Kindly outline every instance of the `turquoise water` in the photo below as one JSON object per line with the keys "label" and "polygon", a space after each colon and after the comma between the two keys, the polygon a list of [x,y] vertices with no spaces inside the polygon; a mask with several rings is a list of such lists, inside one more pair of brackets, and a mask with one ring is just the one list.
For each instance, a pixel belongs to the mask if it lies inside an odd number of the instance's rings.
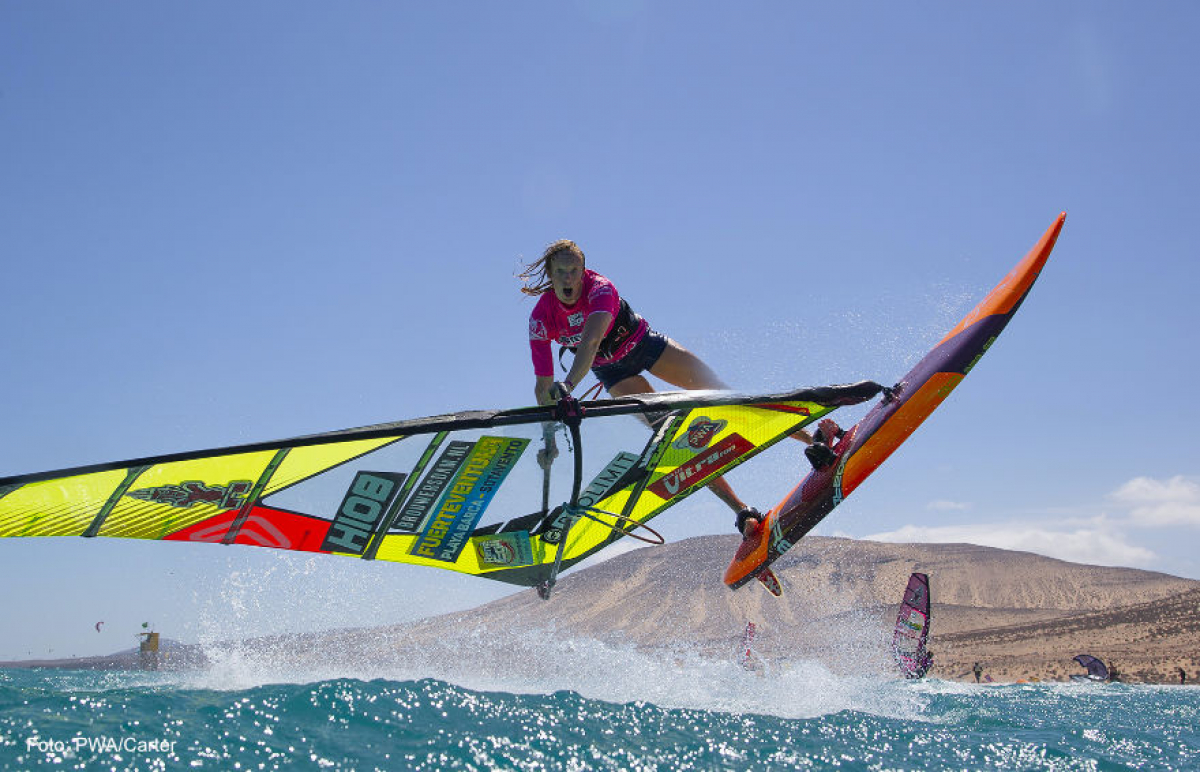
{"label": "turquoise water", "polygon": [[574,656],[523,670],[510,661],[493,668],[458,662],[451,680],[398,672],[384,679],[291,672],[284,665],[231,656],[198,674],[0,670],[0,765],[5,769],[440,769],[587,770],[789,769],[898,770],[951,769],[1200,770],[1200,687],[1040,684],[980,686],[938,681],[902,682],[886,675],[837,675],[816,663],[796,662],[763,679],[732,665],[683,654],[653,656],[595,645],[575,647]]}

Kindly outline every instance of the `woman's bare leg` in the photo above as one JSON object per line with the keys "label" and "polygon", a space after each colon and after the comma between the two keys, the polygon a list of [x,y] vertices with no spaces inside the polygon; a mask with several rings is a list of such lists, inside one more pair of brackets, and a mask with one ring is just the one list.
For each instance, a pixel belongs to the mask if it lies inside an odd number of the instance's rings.
{"label": "woman's bare leg", "polygon": [[[724,383],[699,357],[668,338],[668,346],[650,371],[654,375],[671,384],[686,389],[729,389]],[[813,444],[813,437],[804,430],[798,430],[790,436],[807,445]]]}
{"label": "woman's bare leg", "polygon": [[[669,339],[668,345],[650,371],[655,376],[675,386],[688,390],[705,389],[728,389],[722,380],[698,357]],[[746,505],[736,494],[728,482],[722,476],[711,481],[707,486],[715,495],[736,513],[746,509]],[[609,390],[610,396],[619,397],[654,392],[653,388],[644,376],[637,375],[620,381]]]}
{"label": "woman's bare leg", "polygon": [[611,397],[618,398],[639,394],[652,393],[655,391],[646,378],[640,375],[635,375],[624,379],[613,385],[608,391]]}
{"label": "woman's bare leg", "polygon": [[[673,385],[686,389],[725,389],[729,388],[710,367],[697,356],[669,338],[668,345],[656,363],[650,369],[650,373]],[[728,482],[721,476],[709,482],[708,487],[737,514],[748,508],[736,494]],[[806,430],[798,430],[791,437],[809,446],[814,442],[812,437]],[[747,535],[758,528],[761,517],[746,518],[743,535]]]}
{"label": "woman's bare leg", "polygon": [[651,374],[677,387],[688,390],[709,389],[728,389],[729,387],[698,357],[669,338],[667,346],[657,361],[650,369]]}
{"label": "woman's bare leg", "polygon": [[[616,384],[608,390],[611,396],[617,398],[638,394],[653,393],[654,389],[645,377],[638,375],[626,378]],[[747,507],[735,493],[728,482],[720,477],[710,481],[707,487],[736,513]],[[703,363],[688,352],[683,352],[692,358],[707,370]],[[697,388],[720,388],[722,387],[698,386]],[[653,367],[650,371],[660,378],[655,372]],[[713,373],[712,378],[719,381]],[[641,415],[642,421],[646,421],[645,417]],[[676,382],[672,385],[681,385]]]}

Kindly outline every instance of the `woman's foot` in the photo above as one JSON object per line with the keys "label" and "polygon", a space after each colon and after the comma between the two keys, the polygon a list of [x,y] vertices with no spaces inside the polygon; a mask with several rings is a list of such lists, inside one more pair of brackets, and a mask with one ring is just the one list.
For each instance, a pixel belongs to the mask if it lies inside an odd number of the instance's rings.
{"label": "woman's foot", "polygon": [[814,439],[818,442],[822,442],[831,447],[846,433],[833,419],[825,418],[818,423],[818,432]]}
{"label": "woman's foot", "polygon": [[760,529],[763,518],[761,514],[758,510],[752,507],[746,507],[737,513],[736,520],[736,528],[743,536],[743,538],[748,538],[754,534]]}
{"label": "woman's foot", "polygon": [[805,455],[814,470],[820,470],[836,462],[838,457],[832,448],[846,434],[833,420],[827,418],[819,422],[818,429],[813,438],[814,442],[805,449]]}

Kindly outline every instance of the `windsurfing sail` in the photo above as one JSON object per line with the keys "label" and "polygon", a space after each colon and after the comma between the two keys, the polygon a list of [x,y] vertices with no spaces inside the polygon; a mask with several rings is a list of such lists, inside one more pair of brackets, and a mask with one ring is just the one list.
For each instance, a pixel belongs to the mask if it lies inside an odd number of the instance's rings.
{"label": "windsurfing sail", "polygon": [[[711,481],[839,406],[863,403],[881,392],[880,384],[862,383],[755,396],[724,392],[674,392],[582,403],[569,451],[552,466],[553,494],[544,496],[543,471],[536,460],[544,422],[563,419],[557,406],[466,412],[218,449],[170,454],[40,473],[0,478],[0,537],[66,536],[109,537],[246,545],[431,566],[533,587],[626,535],[638,536],[642,525]],[[631,418],[646,417],[653,431]]]}
{"label": "windsurfing sail", "polygon": [[749,671],[757,671],[761,669],[763,664],[762,659],[755,650],[753,645],[756,633],[756,626],[754,622],[748,622],[743,633],[738,651],[738,662],[741,667]]}
{"label": "windsurfing sail", "polygon": [[930,624],[930,603],[929,582],[927,574],[913,572],[909,578],[895,624],[892,646],[893,656],[906,678],[922,678],[932,666],[932,657],[927,647]]}
{"label": "windsurfing sail", "polygon": [[1105,664],[1099,659],[1089,654],[1081,654],[1072,659],[1082,666],[1087,669],[1087,674],[1072,674],[1070,679],[1075,680],[1098,681],[1108,681],[1110,677],[1109,671]]}

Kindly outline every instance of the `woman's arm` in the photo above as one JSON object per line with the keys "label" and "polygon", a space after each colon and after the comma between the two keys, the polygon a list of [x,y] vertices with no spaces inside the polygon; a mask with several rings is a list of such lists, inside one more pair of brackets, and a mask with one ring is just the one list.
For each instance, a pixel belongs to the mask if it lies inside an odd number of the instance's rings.
{"label": "woman's arm", "polygon": [[[542,469],[548,469],[558,455],[558,451],[554,436],[557,426],[556,422],[551,421],[542,423],[544,445],[537,453],[537,460]],[[535,397],[538,405],[553,404],[556,400],[551,395],[551,391],[554,381],[552,376],[535,376]]]}
{"label": "woman's arm", "polygon": [[554,381],[553,376],[535,376],[535,398],[538,405],[552,404],[556,401],[550,394]]}

